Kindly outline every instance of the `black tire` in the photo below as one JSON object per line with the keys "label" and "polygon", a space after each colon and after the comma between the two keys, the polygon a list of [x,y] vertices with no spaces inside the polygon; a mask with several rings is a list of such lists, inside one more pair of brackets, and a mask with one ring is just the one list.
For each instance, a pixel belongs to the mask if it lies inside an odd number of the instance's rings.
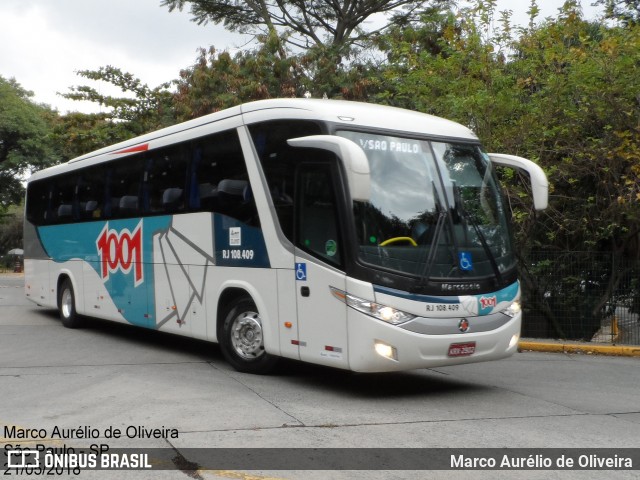
{"label": "black tire", "polygon": [[249,298],[244,297],[234,301],[224,317],[221,335],[219,340],[222,352],[226,360],[232,367],[241,372],[257,374],[264,374],[269,372],[274,368],[278,358],[270,355],[265,351],[262,333],[262,323],[255,303]]}
{"label": "black tire", "polygon": [[60,286],[58,293],[58,308],[60,317],[63,325],[68,328],[78,328],[82,326],[82,318],[77,313],[75,303],[75,296],[72,284],[69,279],[65,279]]}

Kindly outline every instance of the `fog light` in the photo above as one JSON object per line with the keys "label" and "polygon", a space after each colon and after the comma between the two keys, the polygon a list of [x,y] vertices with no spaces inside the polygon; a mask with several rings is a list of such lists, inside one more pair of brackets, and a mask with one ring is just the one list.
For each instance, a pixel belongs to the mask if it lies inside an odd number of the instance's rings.
{"label": "fog light", "polygon": [[374,347],[376,352],[381,356],[387,358],[397,361],[397,349],[394,347],[380,341],[375,341]]}
{"label": "fog light", "polygon": [[517,333],[513,335],[508,348],[510,349],[517,345],[519,341],[520,335],[521,334]]}

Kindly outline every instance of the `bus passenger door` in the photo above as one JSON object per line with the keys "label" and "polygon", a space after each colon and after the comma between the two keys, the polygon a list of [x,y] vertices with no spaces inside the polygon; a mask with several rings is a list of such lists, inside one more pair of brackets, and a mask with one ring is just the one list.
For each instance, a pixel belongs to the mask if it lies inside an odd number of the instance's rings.
{"label": "bus passenger door", "polygon": [[299,165],[296,177],[296,191],[295,236],[296,250],[294,271],[298,317],[299,348],[301,360],[342,368],[348,368],[346,305],[333,296],[331,287],[345,292],[346,279],[343,269],[343,253],[335,189],[337,174],[335,170],[335,163],[319,162]]}

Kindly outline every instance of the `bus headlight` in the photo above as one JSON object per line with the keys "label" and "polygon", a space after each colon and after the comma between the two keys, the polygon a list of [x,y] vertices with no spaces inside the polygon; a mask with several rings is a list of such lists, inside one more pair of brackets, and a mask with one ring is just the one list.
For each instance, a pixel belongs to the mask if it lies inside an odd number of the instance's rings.
{"label": "bus headlight", "polygon": [[394,325],[398,325],[414,319],[416,316],[400,310],[351,295],[334,287],[330,287],[332,293],[336,298],[345,303],[350,307],[356,310],[378,319]]}
{"label": "bus headlight", "polygon": [[502,313],[512,318],[514,317],[521,312],[521,306],[520,301],[516,300],[506,309],[502,311]]}

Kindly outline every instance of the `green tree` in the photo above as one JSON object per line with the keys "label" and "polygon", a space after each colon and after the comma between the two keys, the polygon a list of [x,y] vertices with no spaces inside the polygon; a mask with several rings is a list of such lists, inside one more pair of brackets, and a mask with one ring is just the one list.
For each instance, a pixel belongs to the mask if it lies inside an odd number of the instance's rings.
{"label": "green tree", "polygon": [[172,100],[176,118],[182,121],[194,118],[249,101],[272,98],[302,97],[307,91],[317,98],[326,93],[336,97],[354,100],[365,100],[379,87],[375,67],[365,62],[354,62],[347,67],[337,66],[314,50],[299,56],[289,55],[289,51],[283,51],[277,38],[273,37],[254,50],[245,50],[232,55],[226,51],[218,52],[213,46],[208,49],[201,48],[195,63],[188,68],[181,70],[179,79],[173,82],[177,89]]}
{"label": "green tree", "polygon": [[[271,2],[260,0],[241,1],[237,0],[162,0],[161,5],[168,7],[170,11],[177,9],[182,10],[188,3],[194,21],[200,24],[211,22],[215,24],[223,24],[228,30],[255,35],[270,36],[275,35],[284,39],[288,43],[298,48],[341,46],[365,41],[372,36],[382,31],[394,22],[405,21],[426,4],[428,0],[344,0],[340,1],[304,0],[278,0]],[[367,29],[364,27],[372,15],[393,13],[392,19],[382,20],[374,27]]]}
{"label": "green tree", "polygon": [[0,255],[4,255],[10,250],[16,248],[22,248],[23,242],[23,205],[11,205],[7,210],[5,214],[0,215]]}
{"label": "green tree", "polygon": [[605,7],[605,12],[606,18],[617,20],[624,26],[632,26],[640,24],[640,0],[598,0],[594,3]]}
{"label": "green tree", "polygon": [[40,169],[58,162],[60,157],[54,151],[51,137],[52,129],[52,124],[57,114],[48,107],[34,103],[31,99],[33,94],[25,90],[13,79],[7,80],[0,76],[0,212],[10,205],[19,203],[24,193],[21,181],[31,171]]}
{"label": "green tree", "polygon": [[[210,22],[224,25],[227,30],[254,35],[261,44],[270,45],[281,61],[286,61],[293,55],[297,59],[305,89],[315,96],[327,95],[331,98],[352,98],[370,87],[368,81],[361,82],[349,75],[354,66],[356,72],[362,69],[362,51],[372,48],[374,39],[393,25],[407,25],[429,4],[439,6],[451,4],[451,0],[345,0],[335,1],[313,0],[279,0],[275,2],[227,0],[163,0],[161,5],[168,7],[170,11],[190,6],[194,21],[203,24]],[[287,46],[294,48],[295,54],[287,50]]]}
{"label": "green tree", "polygon": [[300,70],[296,57],[281,56],[279,41],[274,41],[268,41],[254,51],[241,51],[234,55],[226,51],[218,52],[213,46],[208,49],[201,48],[195,64],[188,68],[181,70],[179,79],[174,82],[176,89],[173,100],[173,105],[178,120],[187,120],[249,101],[278,97],[295,97],[301,95]]}
{"label": "green tree", "polygon": [[126,122],[113,121],[109,114],[88,114],[77,112],[72,112],[57,118],[53,126],[52,138],[61,158],[67,161],[87,153],[121,141],[134,135]]}
{"label": "green tree", "polygon": [[94,70],[80,70],[77,75],[93,81],[104,82],[113,86],[122,92],[123,96],[104,95],[93,87],[86,85],[71,87],[69,92],[61,96],[73,100],[94,102],[106,108],[107,112],[99,115],[92,120],[102,131],[106,126],[102,121],[111,121],[112,131],[104,136],[107,140],[117,139],[122,140],[154,130],[175,123],[172,106],[172,95],[169,90],[170,82],[166,82],[154,88],[150,87],[132,74],[111,65]]}

